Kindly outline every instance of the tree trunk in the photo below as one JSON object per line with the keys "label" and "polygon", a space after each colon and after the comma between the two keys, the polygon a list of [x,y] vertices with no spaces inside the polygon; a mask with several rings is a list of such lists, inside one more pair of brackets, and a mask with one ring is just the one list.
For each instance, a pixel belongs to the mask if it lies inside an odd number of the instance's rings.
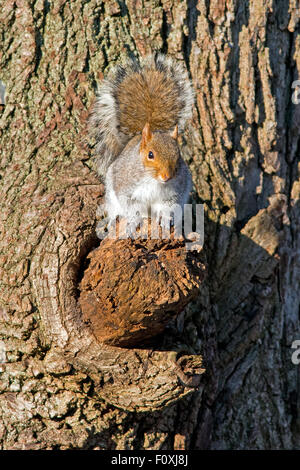
{"label": "tree trunk", "polygon": [[[293,82],[300,77],[299,5],[297,0],[213,1],[113,1],[79,0],[75,2],[3,0],[0,13],[0,81],[6,86],[5,105],[0,105],[1,169],[0,280],[0,442],[3,449],[300,449],[299,367],[291,361],[293,341],[299,339],[300,264],[299,143],[300,110]],[[144,55],[156,50],[169,54],[186,64],[196,93],[193,120],[182,138],[183,154],[193,173],[193,201],[205,204],[205,252],[208,274],[197,295],[152,347],[128,349],[100,345],[81,318],[78,289],[87,255],[99,242],[95,234],[96,211],[104,189],[94,171],[85,122],[95,93],[95,85],[106,69],[127,55]],[[186,380],[185,359],[193,361],[199,357],[196,369],[201,376],[196,384]],[[113,384],[125,377],[121,401]],[[205,372],[198,370],[203,357]]]}

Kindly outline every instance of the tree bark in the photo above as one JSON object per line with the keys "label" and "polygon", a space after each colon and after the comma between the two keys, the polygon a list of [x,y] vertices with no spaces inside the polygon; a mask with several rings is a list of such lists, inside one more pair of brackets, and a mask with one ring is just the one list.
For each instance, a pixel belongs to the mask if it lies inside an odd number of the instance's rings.
{"label": "tree bark", "polygon": [[[300,104],[293,103],[293,82],[300,77],[299,1],[193,1],[157,0],[108,2],[79,0],[75,2],[3,0],[0,13],[0,80],[6,86],[5,105],[0,105],[1,168],[0,285],[0,444],[3,449],[300,449],[299,367],[291,362],[293,340],[299,340],[300,264],[299,144]],[[103,197],[103,186],[93,170],[92,153],[86,131],[86,121],[95,91],[95,85],[109,67],[127,55],[144,55],[159,49],[185,63],[196,93],[193,119],[181,139],[184,156],[192,171],[194,184],[193,201],[205,204],[205,252],[208,274],[198,294],[151,348],[129,349],[100,345],[82,320],[78,300],[78,288],[87,254],[100,243],[95,234],[96,210]],[[112,380],[125,378],[119,401]],[[136,408],[132,397],[142,396]]]}
{"label": "tree bark", "polygon": [[[169,234],[169,238],[150,239],[151,234],[148,228],[148,218],[143,224],[141,233],[136,233],[137,238],[118,239],[107,237],[101,244],[99,248],[92,251],[88,257],[89,265],[85,270],[80,285],[80,292],[79,302],[83,319],[88,323],[99,342],[116,346],[131,347],[144,344],[164,332],[165,328],[171,320],[176,318],[186,305],[196,297],[205,277],[206,269],[205,264],[200,261],[199,251],[193,250],[187,250],[184,238],[174,238],[174,232]],[[157,225],[157,234],[159,229]]]}

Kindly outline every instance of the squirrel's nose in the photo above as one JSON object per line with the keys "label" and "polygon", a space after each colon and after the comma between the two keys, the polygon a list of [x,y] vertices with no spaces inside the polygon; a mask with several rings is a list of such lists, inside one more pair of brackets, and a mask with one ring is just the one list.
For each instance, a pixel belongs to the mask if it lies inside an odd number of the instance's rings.
{"label": "squirrel's nose", "polygon": [[160,175],[160,179],[162,182],[166,182],[170,180],[171,178],[172,177],[168,174],[162,174]]}

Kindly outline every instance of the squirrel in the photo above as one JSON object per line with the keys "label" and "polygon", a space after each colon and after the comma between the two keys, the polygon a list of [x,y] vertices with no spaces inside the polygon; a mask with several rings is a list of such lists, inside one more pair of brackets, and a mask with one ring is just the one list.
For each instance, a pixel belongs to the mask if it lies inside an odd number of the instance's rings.
{"label": "squirrel", "polygon": [[124,65],[117,66],[103,82],[98,90],[94,106],[89,120],[90,130],[96,141],[96,152],[99,156],[98,161],[98,173],[105,177],[105,206],[110,225],[118,217],[126,217],[130,234],[139,225],[143,217],[154,216],[162,227],[169,227],[172,222],[171,208],[175,204],[182,209],[188,199],[191,188],[191,176],[188,168],[181,156],[178,141],[178,130],[182,131],[185,123],[191,116],[194,96],[187,74],[182,66],[165,55],[158,54],[138,61],[130,60]]}

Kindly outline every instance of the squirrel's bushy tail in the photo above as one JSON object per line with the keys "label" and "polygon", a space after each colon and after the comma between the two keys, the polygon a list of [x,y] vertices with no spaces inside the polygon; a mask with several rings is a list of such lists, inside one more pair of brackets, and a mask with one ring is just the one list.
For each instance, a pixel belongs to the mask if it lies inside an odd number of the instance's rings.
{"label": "squirrel's bushy tail", "polygon": [[161,54],[138,61],[132,60],[123,65],[117,66],[103,82],[99,87],[94,107],[89,122],[91,131],[96,141],[96,151],[99,157],[98,164],[98,170],[100,174],[105,174],[108,167],[119,154],[130,139],[141,132],[148,121],[152,130],[168,131],[176,125],[182,130],[187,119],[191,118],[193,99],[193,92],[184,66]]}

